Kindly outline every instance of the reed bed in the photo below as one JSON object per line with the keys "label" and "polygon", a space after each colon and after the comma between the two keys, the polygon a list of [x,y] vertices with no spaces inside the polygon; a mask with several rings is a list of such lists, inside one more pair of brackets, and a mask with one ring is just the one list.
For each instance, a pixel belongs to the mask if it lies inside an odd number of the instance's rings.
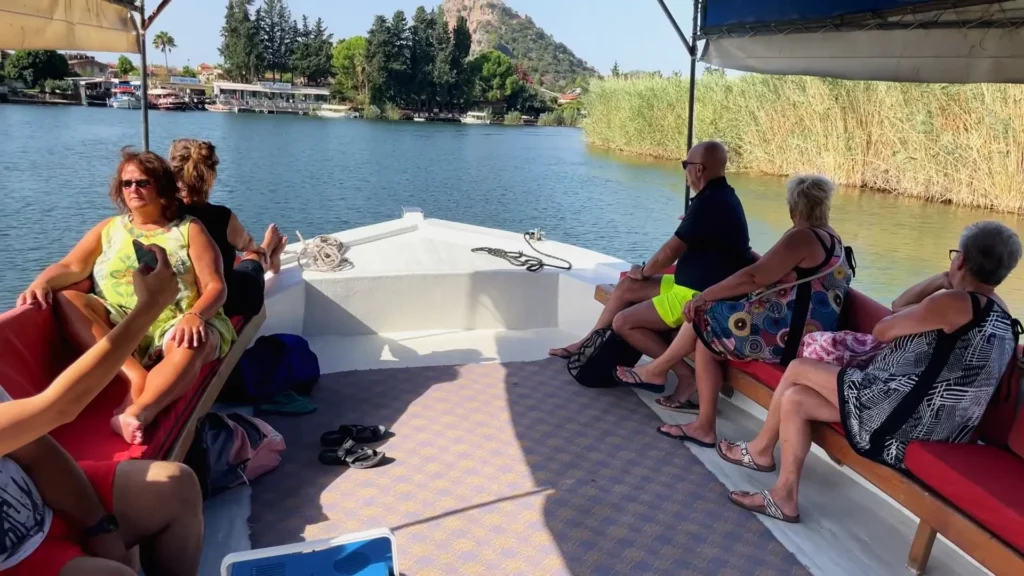
{"label": "reed bed", "polygon": [[[776,175],[810,172],[826,174],[839,184],[876,189],[898,195],[1021,214],[1024,207],[1024,87],[1008,85],[940,85],[847,81],[806,77],[770,76],[749,74],[732,78],[713,72],[698,79],[695,139],[719,139],[729,147],[731,170]],[[584,127],[587,139],[593,144],[632,154],[674,159],[686,156],[688,80],[675,77],[650,77],[609,78],[592,82],[583,102],[588,114]]]}

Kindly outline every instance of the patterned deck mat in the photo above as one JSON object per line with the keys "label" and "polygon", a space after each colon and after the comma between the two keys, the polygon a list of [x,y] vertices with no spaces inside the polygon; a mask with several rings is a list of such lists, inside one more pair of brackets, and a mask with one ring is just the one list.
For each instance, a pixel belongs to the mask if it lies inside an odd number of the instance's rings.
{"label": "patterned deck mat", "polygon": [[[539,362],[373,370],[323,376],[312,398],[321,407],[314,415],[298,418],[272,417],[267,420],[285,436],[288,446],[281,468],[253,484],[252,545],[257,548],[335,536],[387,526],[397,534],[399,570],[406,576],[443,575],[806,574],[799,562],[750,514],[728,503],[726,488],[681,444],[654,433],[661,420],[628,389],[594,390],[578,387],[565,372],[564,362],[552,359]],[[362,470],[322,466],[317,460],[320,433],[342,423],[386,424],[396,435],[379,446],[392,461],[376,469]]]}

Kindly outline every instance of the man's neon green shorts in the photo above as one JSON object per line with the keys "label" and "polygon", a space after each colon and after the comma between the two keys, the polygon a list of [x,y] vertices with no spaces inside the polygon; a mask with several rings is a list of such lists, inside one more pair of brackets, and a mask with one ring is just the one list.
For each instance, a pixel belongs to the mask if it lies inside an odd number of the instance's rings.
{"label": "man's neon green shorts", "polygon": [[678,328],[684,323],[683,310],[686,303],[699,293],[699,291],[675,284],[673,275],[667,274],[662,276],[659,295],[651,300],[660,318],[671,328]]}

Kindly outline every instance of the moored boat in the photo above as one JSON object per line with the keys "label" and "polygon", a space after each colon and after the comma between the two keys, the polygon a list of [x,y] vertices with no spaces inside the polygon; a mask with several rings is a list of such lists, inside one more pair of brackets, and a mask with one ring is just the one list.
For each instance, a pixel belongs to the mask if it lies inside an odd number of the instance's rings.
{"label": "moored boat", "polygon": [[316,114],[320,117],[331,119],[351,118],[351,105],[341,105],[325,104],[320,107]]}
{"label": "moored boat", "polygon": [[238,107],[229,102],[219,101],[209,102],[205,105],[205,110],[213,112],[221,112],[236,113],[239,111]]}
{"label": "moored boat", "polygon": [[470,112],[461,118],[461,122],[465,124],[489,124],[490,120],[489,115],[483,112]]}
{"label": "moored boat", "polygon": [[169,111],[180,111],[187,109],[187,102],[178,91],[167,89],[153,89],[148,92],[150,104],[154,109]]}
{"label": "moored boat", "polygon": [[108,102],[108,106],[118,109],[141,109],[142,105],[141,99],[133,88],[126,86],[121,86],[113,89],[114,95]]}

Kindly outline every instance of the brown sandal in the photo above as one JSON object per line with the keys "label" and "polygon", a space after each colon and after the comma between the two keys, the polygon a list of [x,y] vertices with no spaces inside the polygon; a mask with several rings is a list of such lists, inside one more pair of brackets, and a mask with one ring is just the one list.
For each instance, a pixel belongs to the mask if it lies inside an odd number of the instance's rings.
{"label": "brown sandal", "polygon": [[[759,472],[770,473],[776,471],[776,466],[774,463],[770,466],[765,466],[758,464],[754,461],[747,448],[747,442],[743,441],[737,443],[724,439],[716,446],[716,451],[721,458],[728,463]],[[733,447],[739,447],[741,452],[741,457],[737,459],[730,457],[724,453],[723,447],[723,443]]]}
{"label": "brown sandal", "polygon": [[[790,516],[781,511],[770,495],[768,491],[753,492],[741,491],[734,491],[730,493],[729,499],[732,503],[751,512],[762,515],[785,522],[795,524],[800,522],[800,515]],[[764,504],[760,506],[754,506],[748,505],[737,500],[735,496],[753,496],[760,495],[764,500]]]}

